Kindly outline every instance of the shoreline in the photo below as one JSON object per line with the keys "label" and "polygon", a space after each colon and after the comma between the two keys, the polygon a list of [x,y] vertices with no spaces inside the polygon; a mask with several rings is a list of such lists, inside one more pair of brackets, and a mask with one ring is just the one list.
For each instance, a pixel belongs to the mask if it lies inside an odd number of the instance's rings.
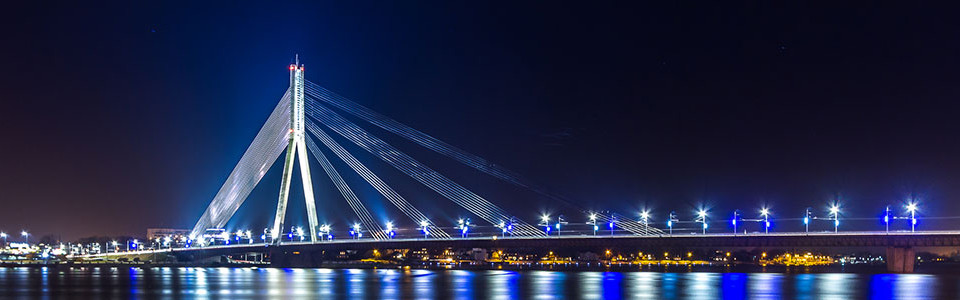
{"label": "shoreline", "polygon": [[[489,264],[475,265],[463,264],[459,265],[445,264],[389,264],[367,263],[324,263],[317,267],[306,268],[292,267],[275,267],[267,263],[260,264],[240,263],[163,263],[131,262],[87,263],[63,262],[39,263],[0,263],[0,268],[53,268],[57,269],[70,268],[115,268],[120,269],[135,268],[147,270],[158,268],[213,268],[294,269],[333,269],[337,270],[356,269],[440,270],[487,271],[495,270],[510,271],[607,272],[637,272],[682,273],[702,272],[719,273],[769,273],[792,274],[844,273],[853,274],[890,274],[883,265],[876,264],[809,266],[762,266],[754,264],[691,265],[684,266],[668,265],[629,265],[605,265],[600,263],[525,265],[511,265]],[[957,264],[918,265],[913,274],[960,274],[960,269]]]}

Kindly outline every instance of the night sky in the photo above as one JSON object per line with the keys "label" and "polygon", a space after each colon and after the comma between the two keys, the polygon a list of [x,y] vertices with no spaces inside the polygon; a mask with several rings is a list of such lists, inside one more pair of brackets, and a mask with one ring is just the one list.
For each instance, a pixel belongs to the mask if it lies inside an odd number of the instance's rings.
{"label": "night sky", "polygon": [[[54,234],[70,239],[93,235],[143,234],[148,227],[192,228],[288,85],[287,66],[299,52],[310,80],[397,120],[520,173],[564,196],[583,209],[611,209],[632,216],[643,206],[651,208],[658,225],[672,209],[687,220],[701,203],[710,209],[712,218],[725,218],[737,207],[751,217],[765,202],[779,218],[799,218],[807,206],[821,216],[832,199],[841,198],[846,216],[872,219],[849,223],[848,229],[881,229],[873,219],[890,203],[899,213],[906,198],[918,198],[923,216],[960,217],[960,118],[960,73],[960,21],[950,7],[887,6],[870,2],[818,6],[811,4],[718,5],[657,2],[660,6],[572,5],[550,1],[525,4],[352,2],[341,5],[219,1],[210,4],[132,1],[107,4],[20,1],[0,14],[0,229],[14,233],[26,228],[35,235]],[[387,140],[521,217],[533,221],[541,212],[564,213],[573,221],[584,219],[575,208],[511,187],[391,136]],[[353,152],[427,213],[447,224],[465,212],[365,153]],[[228,226],[261,228],[272,218],[279,178],[278,163]],[[316,163],[312,166],[322,221],[345,227],[349,209]],[[346,168],[340,169],[378,216],[410,223]],[[288,223],[304,224],[302,195],[293,193]],[[778,230],[800,230],[799,221],[783,221]],[[923,225],[950,223],[931,220]]]}

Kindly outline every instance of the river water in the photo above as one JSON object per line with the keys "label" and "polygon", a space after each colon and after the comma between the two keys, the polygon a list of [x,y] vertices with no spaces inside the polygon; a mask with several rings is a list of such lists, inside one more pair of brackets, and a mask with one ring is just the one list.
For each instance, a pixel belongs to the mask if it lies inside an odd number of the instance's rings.
{"label": "river water", "polygon": [[235,299],[256,298],[418,299],[730,299],[959,299],[960,276],[949,274],[873,274],[827,273],[810,274],[689,272],[685,273],[638,272],[481,271],[400,269],[317,269],[223,268],[35,268],[0,268],[0,297],[5,298],[49,299],[116,298],[170,299],[205,298]]}

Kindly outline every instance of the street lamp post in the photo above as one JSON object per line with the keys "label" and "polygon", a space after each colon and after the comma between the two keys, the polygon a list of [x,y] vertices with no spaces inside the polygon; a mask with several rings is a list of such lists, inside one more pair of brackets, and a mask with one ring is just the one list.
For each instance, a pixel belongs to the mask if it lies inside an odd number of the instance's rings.
{"label": "street lamp post", "polygon": [[550,234],[551,229],[549,221],[550,220],[550,216],[545,214],[541,216],[541,222],[539,225],[544,227],[545,233],[548,237]]}
{"label": "street lamp post", "polygon": [[668,220],[667,225],[669,229],[669,234],[672,236],[673,223],[678,221],[675,211],[671,211],[668,217]]}
{"label": "street lamp post", "polygon": [[644,228],[644,233],[645,235],[649,235],[649,218],[650,214],[648,210],[643,210],[640,215],[641,219],[641,223],[643,224]]}
{"label": "street lamp post", "polygon": [[328,224],[324,224],[320,226],[320,230],[321,240],[332,240],[332,235],[330,235],[331,228]]}
{"label": "street lamp post", "polygon": [[385,231],[386,235],[390,238],[394,238],[396,234],[393,222],[389,221],[387,222],[386,223],[386,227]]}
{"label": "street lamp post", "polygon": [[425,220],[424,220],[420,222],[421,229],[422,233],[423,231],[424,239],[427,239],[429,234],[428,228],[429,222]]}
{"label": "street lamp post", "polygon": [[739,215],[740,211],[738,209],[733,212],[732,226],[733,224],[733,232],[735,236],[738,232],[737,228]]}
{"label": "street lamp post", "polygon": [[915,216],[915,214],[917,210],[917,205],[915,202],[911,202],[906,205],[906,208],[910,214],[911,226],[911,232],[915,232],[915,226],[917,222],[917,220]]}
{"label": "street lamp post", "polygon": [[355,223],[352,228],[351,232],[350,232],[353,237],[358,240],[359,240],[362,235],[361,229],[362,229],[360,224],[359,223]]}
{"label": "street lamp post", "polygon": [[885,229],[886,233],[889,233],[889,229],[890,213],[890,207],[888,204],[885,208],[885,213],[884,217]]}
{"label": "street lamp post", "polygon": [[770,225],[769,218],[769,213],[770,213],[768,208],[762,208],[760,212],[763,219],[765,231],[765,234],[768,234]]}
{"label": "street lamp post", "polygon": [[809,226],[811,215],[811,208],[807,207],[809,208],[806,208],[804,216],[803,221],[805,228],[805,232],[808,233],[809,233]]}
{"label": "street lamp post", "polygon": [[597,217],[595,213],[592,213],[589,218],[590,218],[590,222],[586,223],[592,225],[593,229],[593,233],[595,237],[597,234],[598,229],[599,229],[596,222],[597,222]]}
{"label": "street lamp post", "polygon": [[566,222],[563,215],[560,215],[559,214],[557,223],[555,225],[557,232],[557,237],[560,237],[561,233],[561,225],[566,223]]}
{"label": "street lamp post", "polygon": [[835,229],[835,233],[838,233],[839,221],[839,207],[837,204],[833,204],[830,208],[830,213],[832,216],[834,220]]}
{"label": "street lamp post", "polygon": [[7,233],[3,232],[0,232],[0,237],[2,237],[4,241],[3,247],[4,246],[6,246],[7,242],[7,237],[8,237]]}
{"label": "street lamp post", "polygon": [[29,237],[29,233],[27,231],[23,231],[22,230],[21,235],[24,239],[24,243],[28,245],[29,245],[28,239]]}
{"label": "street lamp post", "polygon": [[704,209],[700,209],[697,213],[698,218],[697,221],[702,223],[702,234],[705,234],[705,232],[707,228],[708,227],[706,217],[707,219],[707,213]]}
{"label": "street lamp post", "polygon": [[468,235],[468,233],[470,225],[470,219],[468,218],[466,219],[459,219],[458,222],[458,229],[460,229],[462,238],[466,238]]}

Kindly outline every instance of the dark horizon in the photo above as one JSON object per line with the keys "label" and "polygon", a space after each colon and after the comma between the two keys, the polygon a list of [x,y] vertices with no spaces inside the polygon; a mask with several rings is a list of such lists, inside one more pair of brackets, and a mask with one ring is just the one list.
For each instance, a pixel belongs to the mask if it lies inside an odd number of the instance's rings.
{"label": "dark horizon", "polygon": [[[862,218],[848,229],[874,229],[885,204],[900,210],[907,199],[918,200],[922,216],[960,218],[958,114],[959,23],[948,8],[864,3],[775,5],[603,5],[438,3],[426,7],[398,4],[183,4],[122,2],[110,4],[18,3],[6,13],[2,34],[0,90],[5,97],[0,115],[0,135],[6,140],[0,154],[0,229],[14,235],[24,228],[37,237],[52,233],[67,240],[96,235],[140,235],[152,227],[191,228],[208,204],[288,86],[287,66],[297,53],[306,65],[306,78],[372,109],[532,179],[586,208],[634,215],[645,205],[653,210],[656,225],[672,210],[687,220],[701,203],[711,209],[711,219],[724,219],[737,208],[751,214],[766,203],[778,219],[799,219],[805,206],[824,216],[826,205],[839,196],[849,217]],[[569,207],[492,180],[397,138],[383,137],[402,150],[436,168],[529,222],[542,212],[584,219]],[[444,224],[466,213],[373,157],[357,156]],[[257,228],[272,218],[279,178],[277,163],[229,226]],[[317,165],[312,168],[323,220],[345,226],[349,209]],[[363,199],[377,205],[387,203],[354,175],[348,179]],[[288,211],[292,223],[304,223],[302,195],[293,193]],[[370,205],[377,215],[408,223],[396,210]],[[802,228],[796,221],[784,221],[783,230]],[[929,221],[939,226],[960,224],[949,219]]]}

